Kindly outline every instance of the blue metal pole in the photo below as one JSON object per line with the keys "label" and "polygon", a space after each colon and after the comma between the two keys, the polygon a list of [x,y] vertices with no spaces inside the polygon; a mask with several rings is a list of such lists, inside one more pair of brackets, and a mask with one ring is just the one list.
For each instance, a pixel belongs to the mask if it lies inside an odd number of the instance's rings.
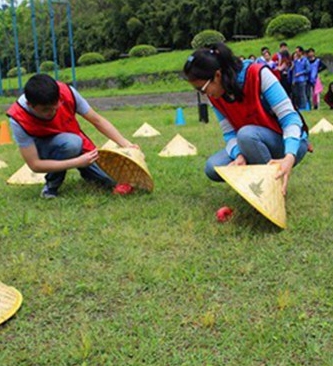
{"label": "blue metal pole", "polygon": [[12,16],[13,30],[15,43],[15,47],[16,63],[18,74],[18,81],[19,91],[22,92],[22,77],[21,73],[20,56],[19,52],[18,35],[17,30],[16,13],[14,4],[14,0],[12,0],[10,1],[11,5],[11,12]]}
{"label": "blue metal pole", "polygon": [[33,36],[34,46],[35,62],[36,68],[36,72],[39,73],[40,73],[39,61],[38,44],[37,34],[36,27],[36,16],[34,4],[34,0],[30,0],[31,17],[32,23]]}
{"label": "blue metal pole", "polygon": [[57,56],[56,37],[54,23],[54,11],[52,5],[52,0],[48,0],[49,13],[50,17],[50,23],[52,38],[53,55],[54,65],[55,79],[58,80],[58,65]]}
{"label": "blue metal pole", "polygon": [[1,60],[0,63],[0,96],[3,96],[3,92],[2,79],[2,71]]}
{"label": "blue metal pole", "polygon": [[73,85],[76,89],[77,87],[76,77],[75,68],[75,59],[73,38],[72,23],[71,14],[71,10],[70,5],[68,0],[67,5],[67,15],[68,23],[69,43],[70,49],[71,63],[72,77],[73,81]]}

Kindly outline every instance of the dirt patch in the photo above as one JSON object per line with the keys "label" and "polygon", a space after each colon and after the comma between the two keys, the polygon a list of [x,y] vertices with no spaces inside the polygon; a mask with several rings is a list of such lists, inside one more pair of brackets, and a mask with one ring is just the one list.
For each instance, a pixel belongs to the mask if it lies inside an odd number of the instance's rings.
{"label": "dirt patch", "polygon": [[112,109],[116,107],[127,106],[161,105],[164,104],[170,105],[181,106],[185,105],[188,106],[193,106],[197,105],[197,97],[195,92],[181,92],[179,93],[156,94],[125,96],[110,97],[96,98],[87,98],[87,100],[93,108],[101,110],[107,110]]}

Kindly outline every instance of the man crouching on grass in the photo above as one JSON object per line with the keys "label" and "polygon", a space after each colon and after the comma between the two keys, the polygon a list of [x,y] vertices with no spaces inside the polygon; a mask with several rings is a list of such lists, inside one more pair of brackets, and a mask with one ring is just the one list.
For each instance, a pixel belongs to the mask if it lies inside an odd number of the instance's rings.
{"label": "man crouching on grass", "polygon": [[93,125],[99,131],[108,138],[112,140],[122,147],[130,147],[134,145],[126,139],[122,135],[110,122],[93,110],[85,99],[72,87],[56,81],[47,74],[39,74],[30,78],[24,87],[24,94],[7,110],[14,138],[19,147],[21,155],[31,170],[37,173],[46,173],[46,183],[41,192],[41,198],[57,198],[59,188],[63,182],[68,169],[77,168],[85,180],[99,183],[110,188],[116,185],[115,180],[100,169],[96,163],[98,152],[96,146],[83,132],[75,116],[76,112]]}

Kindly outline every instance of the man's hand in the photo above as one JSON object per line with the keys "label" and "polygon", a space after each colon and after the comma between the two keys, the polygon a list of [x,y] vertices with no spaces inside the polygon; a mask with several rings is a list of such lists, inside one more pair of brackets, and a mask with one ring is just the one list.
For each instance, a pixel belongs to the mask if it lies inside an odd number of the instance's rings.
{"label": "man's hand", "polygon": [[77,166],[77,168],[83,168],[88,166],[94,163],[98,158],[98,151],[99,150],[95,149],[91,151],[83,154],[76,158],[78,163]]}
{"label": "man's hand", "polygon": [[292,154],[286,154],[286,156],[282,159],[274,159],[270,160],[268,164],[279,164],[280,168],[276,176],[275,175],[275,179],[278,179],[282,177],[283,179],[282,191],[283,195],[286,195],[287,191],[287,186],[289,177],[296,160],[294,155]]}
{"label": "man's hand", "polygon": [[228,164],[228,166],[237,166],[246,165],[247,163],[245,157],[241,154],[239,154],[236,159]]}
{"label": "man's hand", "polygon": [[136,144],[131,143],[130,141],[126,140],[126,144],[123,146],[121,147],[131,148],[135,148],[140,150],[140,146]]}

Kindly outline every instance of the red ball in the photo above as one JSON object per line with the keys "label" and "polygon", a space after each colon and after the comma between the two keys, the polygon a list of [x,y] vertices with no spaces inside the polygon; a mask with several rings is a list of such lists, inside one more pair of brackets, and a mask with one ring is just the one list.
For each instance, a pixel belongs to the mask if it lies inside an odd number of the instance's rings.
{"label": "red ball", "polygon": [[128,194],[133,193],[134,189],[130,184],[129,184],[123,183],[125,184],[117,184],[113,189],[113,194],[127,195]]}
{"label": "red ball", "polygon": [[221,222],[225,222],[231,219],[231,218],[233,214],[233,210],[230,208],[226,206],[222,207],[216,212],[216,215],[217,221]]}

